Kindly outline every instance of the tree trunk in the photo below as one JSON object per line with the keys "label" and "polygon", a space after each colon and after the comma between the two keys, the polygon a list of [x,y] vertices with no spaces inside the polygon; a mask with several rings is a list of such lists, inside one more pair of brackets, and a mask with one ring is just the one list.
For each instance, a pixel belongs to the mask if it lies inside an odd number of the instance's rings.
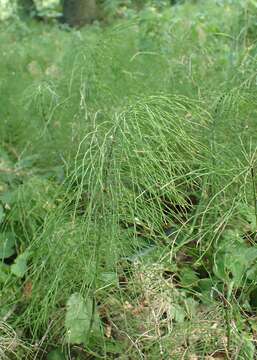
{"label": "tree trunk", "polygon": [[63,18],[64,22],[73,27],[80,27],[86,24],[89,24],[93,22],[97,17],[97,10],[96,1],[94,0],[63,0]]}

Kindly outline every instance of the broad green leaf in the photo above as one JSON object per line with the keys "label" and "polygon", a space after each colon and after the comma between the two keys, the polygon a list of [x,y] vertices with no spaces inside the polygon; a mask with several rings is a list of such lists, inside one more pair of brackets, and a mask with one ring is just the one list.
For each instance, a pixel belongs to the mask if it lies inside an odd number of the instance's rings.
{"label": "broad green leaf", "polygon": [[15,252],[15,237],[12,233],[8,232],[0,234],[0,259],[4,259],[9,257],[13,255]]}
{"label": "broad green leaf", "polygon": [[4,283],[7,280],[9,272],[9,266],[5,264],[0,262],[0,283]]}
{"label": "broad green leaf", "polygon": [[246,275],[249,280],[256,281],[257,277],[257,266],[255,265],[256,266],[252,266],[246,273]]}
{"label": "broad green leaf", "polygon": [[34,164],[38,159],[39,156],[35,154],[34,155],[28,156],[18,161],[16,165],[19,168],[29,168],[34,165]]}
{"label": "broad green leaf", "polygon": [[210,292],[213,286],[213,281],[209,278],[202,278],[204,279],[200,279],[198,283],[199,287],[202,290],[200,291],[206,292],[204,291]]}
{"label": "broad green leaf", "polygon": [[52,350],[49,354],[48,352],[47,359],[48,360],[65,360],[65,357],[62,351],[58,349],[54,349],[56,350]]}
{"label": "broad green leaf", "polygon": [[249,265],[250,264],[254,262],[257,258],[257,248],[249,247],[251,248],[247,248],[244,255],[245,255],[245,263]]}
{"label": "broad green leaf", "polygon": [[3,206],[0,204],[0,224],[3,220],[5,215]]}
{"label": "broad green leaf", "polygon": [[195,315],[196,315],[197,308],[198,304],[199,303],[192,298],[193,297],[189,297],[184,300],[185,310],[186,308],[187,317],[191,318]]}
{"label": "broad green leaf", "polygon": [[206,304],[211,303],[213,299],[212,298],[211,294],[213,286],[215,286],[215,284],[212,279],[208,278],[203,278],[205,279],[200,279],[198,282],[199,290],[201,294],[201,301]]}
{"label": "broad green leaf", "polygon": [[25,253],[20,254],[15,260],[14,264],[11,267],[11,273],[17,276],[18,277],[23,277],[25,274],[27,270],[27,262],[29,255],[29,253],[27,252],[23,252]]}
{"label": "broad green leaf", "polygon": [[112,341],[114,342],[109,341],[108,342],[107,341],[105,345],[106,349],[106,352],[113,354],[119,354],[123,352],[124,351],[124,347],[122,345],[124,344],[122,344],[117,341]]}
{"label": "broad green leaf", "polygon": [[74,293],[69,297],[67,304],[67,310],[65,320],[65,325],[67,333],[67,338],[69,343],[76,344],[81,344],[81,343],[85,344],[88,342],[90,326],[92,313],[92,308],[93,304],[91,299],[85,300],[80,293]]}
{"label": "broad green leaf", "polygon": [[3,201],[1,202],[5,204],[12,205],[17,199],[17,191],[6,191],[0,195],[0,200]]}
{"label": "broad green leaf", "polygon": [[180,305],[176,304],[173,307],[172,314],[173,312],[173,317],[176,322],[180,323],[184,322],[185,316],[186,315],[184,310]]}
{"label": "broad green leaf", "polygon": [[233,281],[235,286],[239,286],[242,282],[244,276],[248,274],[253,262],[257,259],[257,248],[249,247],[245,244],[232,244],[226,248],[224,248],[222,252],[218,251],[216,255],[216,259],[214,267],[214,272],[222,281],[229,282]]}

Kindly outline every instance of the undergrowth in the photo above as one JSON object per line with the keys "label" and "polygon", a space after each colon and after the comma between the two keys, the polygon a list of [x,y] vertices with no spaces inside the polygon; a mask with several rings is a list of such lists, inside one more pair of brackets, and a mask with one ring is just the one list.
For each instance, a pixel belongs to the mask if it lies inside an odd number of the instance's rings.
{"label": "undergrowth", "polygon": [[257,224],[256,187],[256,146],[257,142],[256,113],[256,46],[252,16],[254,1],[208,1],[204,0],[162,9],[147,7],[138,13],[128,12],[125,19],[103,28],[96,24],[79,31],[64,29],[54,25],[12,21],[1,24],[0,45],[2,53],[1,70],[0,125],[1,140],[0,157],[0,257],[0,356],[4,359],[207,359],[255,359],[256,353],[257,266],[256,229]]}

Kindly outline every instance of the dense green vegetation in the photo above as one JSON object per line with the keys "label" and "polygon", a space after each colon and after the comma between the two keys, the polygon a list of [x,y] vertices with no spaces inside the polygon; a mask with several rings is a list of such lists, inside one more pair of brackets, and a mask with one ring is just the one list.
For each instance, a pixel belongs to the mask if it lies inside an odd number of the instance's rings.
{"label": "dense green vegetation", "polygon": [[[256,25],[257,1],[202,0],[184,2],[173,7],[151,4],[138,10],[133,7],[112,7],[115,2],[107,2],[111,21],[75,30],[55,24],[11,19],[0,24],[1,76],[0,85],[0,359],[191,359],[256,359],[257,261],[256,233],[257,225],[257,137],[256,78],[257,32]],[[121,19],[114,11],[122,11]]]}

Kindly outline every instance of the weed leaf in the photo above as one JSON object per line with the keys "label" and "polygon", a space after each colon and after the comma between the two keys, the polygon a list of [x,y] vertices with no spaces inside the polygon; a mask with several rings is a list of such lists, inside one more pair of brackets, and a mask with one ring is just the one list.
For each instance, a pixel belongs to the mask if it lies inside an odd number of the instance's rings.
{"label": "weed leaf", "polygon": [[25,252],[21,254],[15,259],[15,263],[11,266],[11,273],[17,276],[18,277],[23,277],[25,274],[27,270],[27,262],[29,255],[29,253],[27,252]]}
{"label": "weed leaf", "polygon": [[3,206],[0,204],[0,225],[3,220],[5,215],[4,212]]}
{"label": "weed leaf", "polygon": [[64,360],[65,358],[63,354],[60,350],[56,349],[54,350],[52,350],[47,356],[47,360]]}
{"label": "weed leaf", "polygon": [[15,238],[13,234],[8,232],[0,234],[0,259],[4,259],[9,257],[13,255],[15,252]]}
{"label": "weed leaf", "polygon": [[86,344],[88,340],[88,333],[90,329],[91,318],[92,314],[92,308],[93,304],[91,299],[85,300],[80,293],[74,293],[69,297],[67,304],[67,309],[65,321],[65,325],[67,333],[68,342],[74,344],[79,344],[81,343]]}

